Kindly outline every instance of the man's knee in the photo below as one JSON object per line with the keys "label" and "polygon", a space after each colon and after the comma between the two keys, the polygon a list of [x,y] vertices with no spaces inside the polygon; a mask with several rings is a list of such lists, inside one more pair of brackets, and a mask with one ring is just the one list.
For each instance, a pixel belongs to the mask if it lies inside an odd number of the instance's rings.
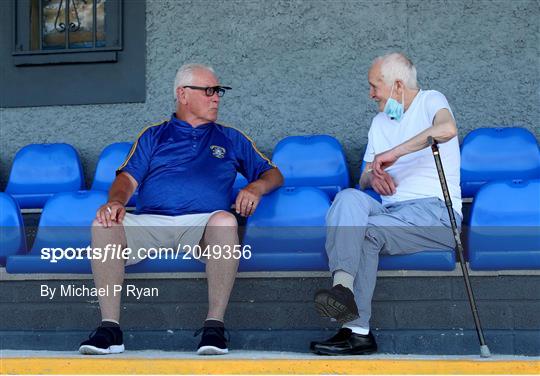
{"label": "man's knee", "polygon": [[352,209],[356,210],[364,208],[368,209],[370,205],[369,201],[370,197],[363,192],[353,188],[347,188],[337,194],[326,217],[327,222],[332,221],[331,218],[340,217],[343,211],[349,212]]}
{"label": "man's knee", "polygon": [[109,238],[111,236],[119,236],[123,235],[123,226],[121,223],[113,222],[111,227],[107,228],[95,218],[92,223],[91,231],[92,235],[92,240],[94,241],[101,238],[105,237]]}
{"label": "man's knee", "polygon": [[223,239],[228,239],[232,236],[236,237],[238,234],[238,224],[236,219],[234,215],[228,212],[222,211],[213,214],[212,215],[207,223],[204,234],[203,240],[202,242],[206,244],[210,244],[218,242],[223,241]]}
{"label": "man's knee", "polygon": [[355,188],[348,188],[341,191],[336,195],[334,200],[334,204],[338,203],[342,203],[346,204],[355,202],[356,203],[364,201],[370,196],[365,193]]}
{"label": "man's knee", "polygon": [[229,227],[235,229],[239,226],[235,216],[231,213],[223,211],[219,211],[211,215],[206,227],[218,226],[219,227]]}

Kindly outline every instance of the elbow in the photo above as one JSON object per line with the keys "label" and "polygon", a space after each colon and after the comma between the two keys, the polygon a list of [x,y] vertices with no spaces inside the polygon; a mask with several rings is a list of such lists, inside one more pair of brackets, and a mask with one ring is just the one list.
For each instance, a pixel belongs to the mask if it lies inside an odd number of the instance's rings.
{"label": "elbow", "polygon": [[445,126],[440,130],[442,131],[438,139],[439,142],[446,142],[452,139],[457,136],[458,133],[457,128],[455,122],[452,121],[445,124]]}
{"label": "elbow", "polygon": [[449,135],[449,139],[451,139],[457,136],[458,134],[457,128],[455,123],[453,122],[451,122],[451,126],[449,128],[449,132],[448,130]]}

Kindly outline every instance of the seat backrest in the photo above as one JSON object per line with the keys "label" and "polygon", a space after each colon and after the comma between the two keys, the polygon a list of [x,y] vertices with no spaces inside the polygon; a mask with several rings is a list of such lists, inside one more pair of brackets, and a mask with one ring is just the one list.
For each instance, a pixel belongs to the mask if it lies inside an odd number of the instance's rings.
{"label": "seat backrest", "polygon": [[61,248],[74,247],[85,247],[90,245],[91,237],[91,225],[98,208],[107,202],[107,192],[101,191],[85,191],[83,192],[67,192],[59,193],[50,198],[45,205],[40,219],[39,226],[35,241],[32,248],[32,252],[38,252],[44,247],[57,247]]}
{"label": "seat backrest", "polygon": [[310,187],[283,187],[268,195],[264,196],[253,215],[248,218],[243,244],[252,246],[254,252],[272,253],[279,252],[309,252],[313,253],[324,252],[324,241],[326,233],[325,222],[325,217],[330,205],[330,200],[327,194],[318,188]]}
{"label": "seat backrest", "polygon": [[486,183],[492,181],[514,179],[531,179],[540,178],[540,155],[536,138],[531,132],[524,128],[518,127],[506,127],[504,128],[479,128],[470,132],[463,141],[461,149],[461,185],[463,197],[473,197],[481,186]]}
{"label": "seat backrest", "polygon": [[24,230],[24,225],[19,207],[15,200],[9,195],[3,192],[0,192],[0,265],[5,265],[5,258],[9,255],[20,253],[24,253],[26,250],[26,242]]}
{"label": "seat backrest", "polygon": [[471,268],[475,270],[535,269],[540,269],[540,178],[527,181],[521,180],[489,182],[480,188],[473,202],[468,237],[469,259]]}
{"label": "seat backrest", "polygon": [[62,143],[57,143],[53,144],[32,144],[25,146],[18,151],[14,159],[6,190],[7,193],[14,194],[52,193],[74,191],[84,189],[84,183],[83,172],[79,155],[72,145]]}
{"label": "seat backrest", "polygon": [[325,191],[332,197],[342,189],[349,187],[349,174],[345,156],[343,149],[338,140],[333,137],[326,135],[316,135],[312,136],[290,136],[285,138],[278,143],[275,148],[272,161],[278,166],[285,179],[284,185],[292,187],[308,186],[317,187]]}
{"label": "seat backrest", "polygon": [[312,187],[283,187],[268,195],[264,196],[253,215],[248,218],[248,225],[257,227],[268,226],[278,226],[282,227],[287,226],[325,226],[325,217],[330,205],[329,199],[320,189]]}
{"label": "seat backrest", "polygon": [[125,160],[133,144],[129,142],[120,142],[111,144],[104,148],[99,157],[91,189],[96,190],[108,191],[116,176],[115,172]]}

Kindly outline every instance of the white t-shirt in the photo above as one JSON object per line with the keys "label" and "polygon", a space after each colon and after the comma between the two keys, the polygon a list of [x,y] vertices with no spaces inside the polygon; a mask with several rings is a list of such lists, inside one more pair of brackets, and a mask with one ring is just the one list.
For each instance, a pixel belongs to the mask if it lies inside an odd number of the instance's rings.
{"label": "white t-shirt", "polygon": [[[420,90],[407,110],[403,115],[400,122],[391,119],[384,113],[380,113],[374,117],[368,135],[368,143],[364,157],[365,162],[372,162],[376,154],[386,151],[410,139],[431,126],[437,112],[441,109],[448,109],[453,116],[451,109],[444,95],[437,91],[431,90]],[[395,164],[386,169],[396,184],[396,194],[388,196],[381,196],[383,205],[407,200],[431,197],[438,197],[444,201],[443,195],[433,155],[430,146],[416,152],[405,155],[398,159]],[[458,137],[456,136],[447,142],[439,145],[440,154],[454,210],[461,214],[462,204],[460,186],[460,153]]]}

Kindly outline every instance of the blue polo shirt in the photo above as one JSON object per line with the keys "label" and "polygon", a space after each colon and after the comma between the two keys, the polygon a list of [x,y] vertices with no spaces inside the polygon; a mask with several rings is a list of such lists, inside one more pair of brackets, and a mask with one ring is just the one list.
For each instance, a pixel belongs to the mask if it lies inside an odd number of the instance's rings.
{"label": "blue polo shirt", "polygon": [[173,216],[226,210],[230,209],[230,198],[237,171],[244,175],[250,182],[258,179],[263,172],[275,167],[265,156],[258,151],[253,141],[236,129],[213,123],[193,127],[188,123],[180,120],[173,114],[170,120],[144,129],[139,135],[126,160],[116,172],[128,172],[138,183],[139,194],[137,201],[136,214],[156,214]]}

